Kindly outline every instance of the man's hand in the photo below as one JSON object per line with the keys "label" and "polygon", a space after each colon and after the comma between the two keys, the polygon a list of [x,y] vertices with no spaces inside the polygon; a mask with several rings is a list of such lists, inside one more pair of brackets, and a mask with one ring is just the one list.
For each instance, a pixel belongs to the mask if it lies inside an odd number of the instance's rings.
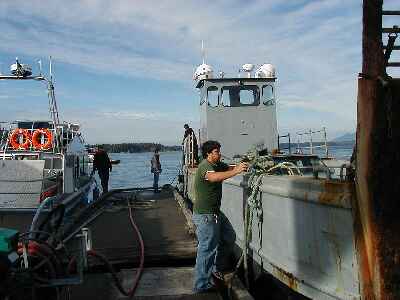
{"label": "man's hand", "polygon": [[249,167],[248,163],[242,162],[238,164],[234,167],[233,171],[234,170],[236,174],[241,174],[239,173],[245,172],[247,171]]}

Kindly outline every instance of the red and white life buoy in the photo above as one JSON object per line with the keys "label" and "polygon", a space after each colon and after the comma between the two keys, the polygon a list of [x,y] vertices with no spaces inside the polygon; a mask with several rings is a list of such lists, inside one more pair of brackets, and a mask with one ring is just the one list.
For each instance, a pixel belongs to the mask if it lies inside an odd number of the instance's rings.
{"label": "red and white life buoy", "polygon": [[[51,148],[52,146],[52,134],[50,131],[50,130],[43,128],[35,130],[35,131],[32,136],[32,141],[33,147],[37,150],[47,150]],[[42,144],[42,137],[44,137],[44,141]]]}
{"label": "red and white life buoy", "polygon": [[[9,141],[13,149],[18,150],[24,149],[26,150],[30,147],[31,143],[31,136],[29,131],[25,129],[16,128],[11,134],[9,138]],[[21,140],[21,135],[22,137],[22,143]]]}

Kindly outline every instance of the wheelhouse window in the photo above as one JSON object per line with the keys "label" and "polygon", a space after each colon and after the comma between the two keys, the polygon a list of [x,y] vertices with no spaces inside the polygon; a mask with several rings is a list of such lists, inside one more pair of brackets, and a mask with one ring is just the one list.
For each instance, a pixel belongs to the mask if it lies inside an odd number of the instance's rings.
{"label": "wheelhouse window", "polygon": [[208,105],[214,107],[218,106],[218,88],[215,86],[209,86],[207,90],[207,97]]}
{"label": "wheelhouse window", "polygon": [[273,87],[272,85],[264,85],[262,88],[262,103],[267,106],[274,105],[275,103]]}
{"label": "wheelhouse window", "polygon": [[224,106],[234,107],[245,106],[259,106],[259,90],[257,86],[247,85],[241,85],[239,86],[226,86],[222,88],[222,102]]}

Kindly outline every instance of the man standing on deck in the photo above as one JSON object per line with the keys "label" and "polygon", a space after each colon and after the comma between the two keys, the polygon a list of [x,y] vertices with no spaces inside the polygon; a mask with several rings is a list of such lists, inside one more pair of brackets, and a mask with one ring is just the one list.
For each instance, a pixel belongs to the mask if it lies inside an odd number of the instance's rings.
{"label": "man standing on deck", "polygon": [[194,280],[194,290],[197,292],[205,292],[214,288],[212,276],[222,279],[221,273],[229,268],[228,263],[229,256],[234,244],[236,238],[235,233],[229,221],[220,210],[222,194],[222,181],[248,170],[248,164],[242,162],[234,167],[230,167],[226,164],[220,161],[221,157],[220,149],[221,145],[216,141],[206,141],[202,146],[203,161],[199,165],[195,177],[195,201],[193,209],[193,221],[197,227],[196,232],[198,244]]}
{"label": "man standing on deck", "polygon": [[109,174],[112,170],[112,166],[111,162],[107,153],[103,148],[102,146],[98,146],[96,151],[94,155],[93,165],[93,169],[92,174],[97,170],[101,181],[102,188],[104,193],[108,192],[108,188]]}
{"label": "man standing on deck", "polygon": [[153,173],[153,188],[155,193],[159,193],[158,185],[159,177],[160,173],[162,172],[160,160],[159,155],[159,150],[157,149],[155,149],[154,154],[151,160],[151,173]]}

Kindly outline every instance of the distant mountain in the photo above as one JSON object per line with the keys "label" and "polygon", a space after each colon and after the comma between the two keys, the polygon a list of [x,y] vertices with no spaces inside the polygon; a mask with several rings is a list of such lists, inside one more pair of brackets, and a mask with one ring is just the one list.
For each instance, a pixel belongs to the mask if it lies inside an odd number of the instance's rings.
{"label": "distant mountain", "polygon": [[336,138],[330,141],[333,142],[352,142],[356,140],[356,133],[347,133],[343,135]]}

